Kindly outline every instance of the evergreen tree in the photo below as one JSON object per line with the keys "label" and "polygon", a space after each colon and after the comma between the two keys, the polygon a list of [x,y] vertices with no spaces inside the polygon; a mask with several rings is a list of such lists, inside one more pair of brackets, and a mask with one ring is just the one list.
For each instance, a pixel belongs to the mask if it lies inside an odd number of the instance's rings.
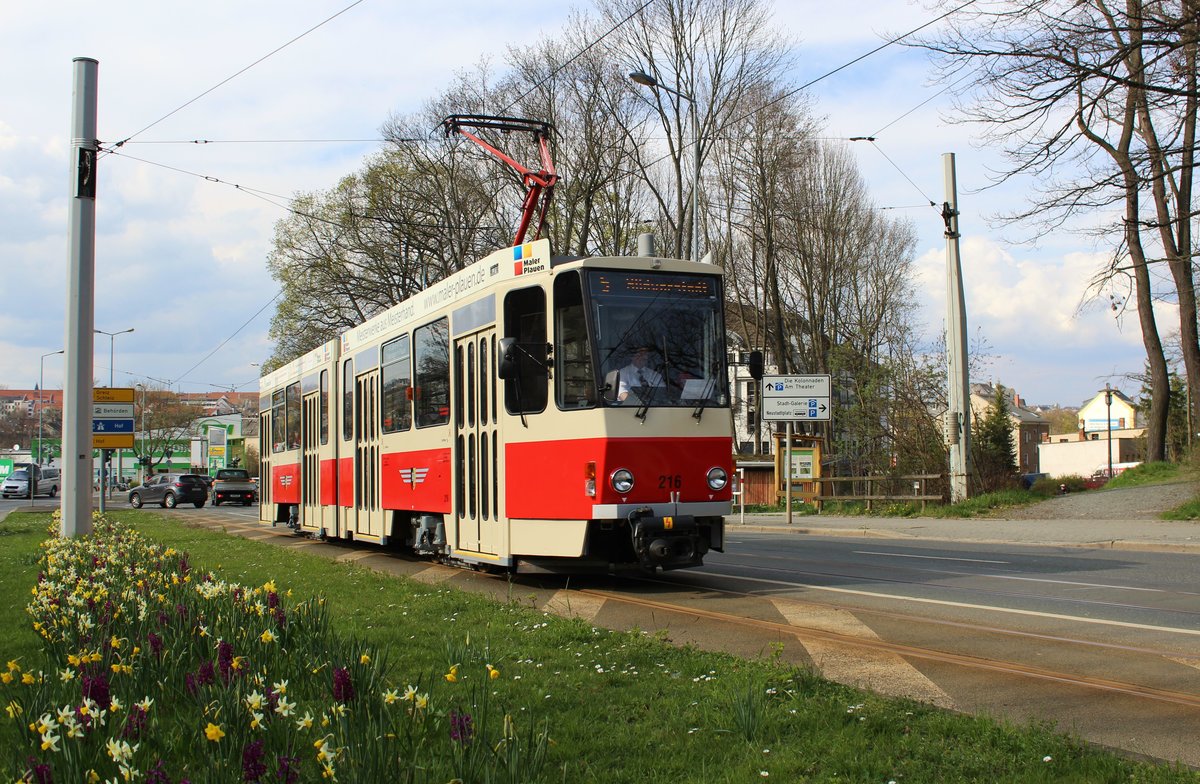
{"label": "evergreen tree", "polygon": [[975,465],[983,491],[987,492],[1012,486],[1015,480],[1017,471],[1012,432],[1012,426],[1007,397],[1007,390],[997,383],[993,400],[983,417],[975,420],[973,430],[973,448]]}

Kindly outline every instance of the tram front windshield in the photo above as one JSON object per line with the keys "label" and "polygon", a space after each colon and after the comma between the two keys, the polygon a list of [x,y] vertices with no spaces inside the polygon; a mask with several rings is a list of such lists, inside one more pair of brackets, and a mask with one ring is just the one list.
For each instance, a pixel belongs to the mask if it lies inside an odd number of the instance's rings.
{"label": "tram front windshield", "polygon": [[712,407],[728,405],[725,365],[722,299],[719,277],[669,273],[589,270],[585,275],[590,323],[597,361],[598,387],[605,405],[623,406]]}

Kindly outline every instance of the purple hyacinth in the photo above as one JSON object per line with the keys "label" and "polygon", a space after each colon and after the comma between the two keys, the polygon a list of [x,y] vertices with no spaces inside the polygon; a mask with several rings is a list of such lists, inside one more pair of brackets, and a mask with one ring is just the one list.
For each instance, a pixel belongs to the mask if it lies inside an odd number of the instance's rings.
{"label": "purple hyacinth", "polygon": [[111,700],[111,692],[109,682],[103,672],[94,675],[84,674],[82,678],[82,697],[90,699],[98,705],[107,710]]}
{"label": "purple hyacinth", "polygon": [[246,746],[242,755],[243,782],[258,782],[267,772],[267,767],[263,760],[264,756],[264,741],[256,740]]}
{"label": "purple hyacinth", "polygon": [[342,667],[334,669],[333,676],[333,696],[336,702],[345,704],[351,702],[355,696],[355,691],[352,683],[350,674],[347,668]]}
{"label": "purple hyacinth", "polygon": [[471,716],[465,713],[461,713],[451,710],[449,715],[450,723],[450,734],[451,740],[459,743],[465,745],[469,744],[473,736],[473,721]]}

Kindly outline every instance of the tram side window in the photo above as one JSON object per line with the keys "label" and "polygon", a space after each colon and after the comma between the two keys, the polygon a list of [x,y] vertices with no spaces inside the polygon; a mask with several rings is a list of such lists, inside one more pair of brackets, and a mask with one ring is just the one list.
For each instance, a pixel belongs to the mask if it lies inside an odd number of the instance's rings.
{"label": "tram side window", "polygon": [[346,359],[343,364],[342,405],[342,440],[346,441],[351,439],[353,435],[353,402],[354,384],[353,359]]}
{"label": "tram side window", "polygon": [[540,412],[545,409],[548,395],[548,381],[546,329],[546,303],[545,292],[538,286],[510,292],[505,298],[504,311],[504,337],[516,339],[513,356],[516,366],[516,376],[505,381],[505,403],[507,411],[512,414]]}
{"label": "tram side window", "polygon": [[410,391],[411,387],[410,354],[410,337],[406,335],[382,345],[382,396],[381,400],[382,414],[381,419],[383,432],[390,433],[409,429],[411,425]]}
{"label": "tram side window", "polygon": [[272,453],[284,452],[287,447],[285,407],[285,395],[284,390],[276,390],[272,396]]}
{"label": "tram side window", "polygon": [[448,335],[448,319],[444,317],[437,321],[417,329],[414,334],[415,384],[413,393],[417,428],[446,424],[449,420],[450,410],[450,361]]}
{"label": "tram side window", "polygon": [[565,409],[590,408],[596,404],[596,382],[592,365],[592,357],[586,329],[586,323],[579,274],[573,272],[557,276],[554,286],[555,306],[555,363],[556,401],[559,407]]}
{"label": "tram side window", "polygon": [[320,374],[320,395],[319,399],[320,415],[320,430],[319,435],[321,445],[327,444],[329,439],[329,370],[322,370]]}
{"label": "tram side window", "polygon": [[286,417],[287,441],[289,449],[296,449],[300,447],[301,395],[300,385],[299,382],[286,386]]}

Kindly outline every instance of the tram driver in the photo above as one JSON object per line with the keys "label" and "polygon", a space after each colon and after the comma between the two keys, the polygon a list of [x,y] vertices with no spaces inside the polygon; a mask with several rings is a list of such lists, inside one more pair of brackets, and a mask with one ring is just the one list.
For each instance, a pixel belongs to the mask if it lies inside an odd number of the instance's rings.
{"label": "tram driver", "polygon": [[[654,347],[642,345],[636,348],[631,358],[630,363],[620,370],[617,397],[618,402],[625,403],[642,403],[649,397],[648,391],[665,386],[662,375],[648,364]],[[626,401],[635,389],[642,390],[630,400]]]}

